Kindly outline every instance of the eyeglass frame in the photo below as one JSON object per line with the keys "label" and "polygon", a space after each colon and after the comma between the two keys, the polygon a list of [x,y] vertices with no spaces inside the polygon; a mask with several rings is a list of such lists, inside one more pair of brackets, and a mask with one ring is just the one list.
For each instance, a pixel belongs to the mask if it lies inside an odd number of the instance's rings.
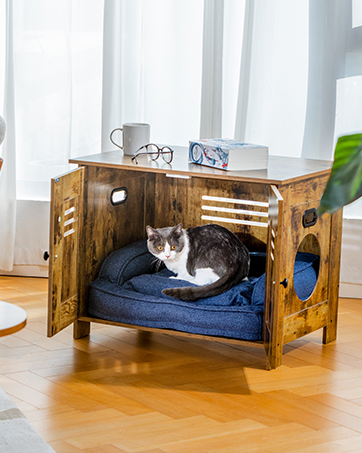
{"label": "eyeglass frame", "polygon": [[[146,155],[151,157],[152,162],[153,161],[156,161],[160,156],[161,155],[164,161],[164,162],[169,164],[172,163],[174,150],[168,146],[163,146],[161,149],[157,144],[151,143],[146,144],[148,145],[144,145],[137,149],[134,156],[131,159],[133,162],[135,159],[135,163],[138,164],[138,162],[137,157],[141,155]],[[157,148],[157,152],[148,152],[147,149],[148,146],[153,146]],[[166,161],[163,155],[165,154],[169,154],[170,153],[172,158],[168,161]],[[139,151],[146,147],[146,152],[141,152]],[[150,156],[154,155],[152,154],[157,154],[157,157],[154,158]],[[163,152],[163,151],[166,147],[169,151],[167,152]]]}

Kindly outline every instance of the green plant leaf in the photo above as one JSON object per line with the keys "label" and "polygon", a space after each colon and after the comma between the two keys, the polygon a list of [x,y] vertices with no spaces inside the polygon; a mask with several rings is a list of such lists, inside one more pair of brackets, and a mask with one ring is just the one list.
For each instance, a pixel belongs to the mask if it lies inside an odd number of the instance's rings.
{"label": "green plant leaf", "polygon": [[321,215],[325,212],[333,213],[362,196],[362,134],[356,134],[339,137],[335,150],[334,161],[330,177],[321,200],[317,215]]}

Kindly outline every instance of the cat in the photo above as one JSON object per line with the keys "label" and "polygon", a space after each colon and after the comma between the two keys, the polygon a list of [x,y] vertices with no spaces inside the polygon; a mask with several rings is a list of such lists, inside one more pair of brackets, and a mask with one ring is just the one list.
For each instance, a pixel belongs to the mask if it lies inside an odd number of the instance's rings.
{"label": "cat", "polygon": [[248,276],[250,261],[249,251],[246,247],[231,231],[217,224],[210,224],[184,229],[181,223],[174,227],[155,229],[150,226],[146,226],[148,249],[154,256],[163,261],[167,268],[177,275],[171,278],[186,280],[197,285],[188,287],[163,289],[162,294],[186,301],[192,301],[221,294],[240,282]]}

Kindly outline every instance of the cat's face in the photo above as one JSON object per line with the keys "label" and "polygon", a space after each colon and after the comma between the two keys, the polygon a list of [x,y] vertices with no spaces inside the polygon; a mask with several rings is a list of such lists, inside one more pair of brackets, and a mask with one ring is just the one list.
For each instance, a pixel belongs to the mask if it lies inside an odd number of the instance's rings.
{"label": "cat's face", "polygon": [[179,253],[184,249],[185,243],[184,232],[182,229],[182,224],[180,224],[175,227],[170,227],[158,229],[155,229],[149,226],[146,227],[148,238],[148,248],[151,253],[159,259],[165,262],[176,259]]}

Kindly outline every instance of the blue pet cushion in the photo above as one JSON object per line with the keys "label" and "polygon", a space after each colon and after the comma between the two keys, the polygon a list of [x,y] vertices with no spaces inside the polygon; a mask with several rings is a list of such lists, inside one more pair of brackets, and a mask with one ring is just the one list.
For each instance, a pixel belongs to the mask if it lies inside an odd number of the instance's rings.
{"label": "blue pet cushion", "polygon": [[[89,299],[88,311],[91,316],[117,322],[138,326],[161,328],[205,335],[228,337],[253,341],[262,339],[262,326],[264,302],[265,275],[242,282],[224,293],[217,296],[201,299],[195,302],[187,302],[172,298],[163,294],[161,290],[172,287],[191,286],[189,282],[169,278],[175,274],[166,269],[157,272],[157,264],[154,257],[148,252],[146,240],[142,240],[114,252],[106,258],[101,268],[99,276],[91,285]],[[296,262],[300,263],[294,277],[294,284],[304,286],[306,272],[308,272],[308,285],[315,285],[317,277],[312,264],[318,257],[308,254],[298,254]],[[314,279],[309,277],[314,273]]]}

